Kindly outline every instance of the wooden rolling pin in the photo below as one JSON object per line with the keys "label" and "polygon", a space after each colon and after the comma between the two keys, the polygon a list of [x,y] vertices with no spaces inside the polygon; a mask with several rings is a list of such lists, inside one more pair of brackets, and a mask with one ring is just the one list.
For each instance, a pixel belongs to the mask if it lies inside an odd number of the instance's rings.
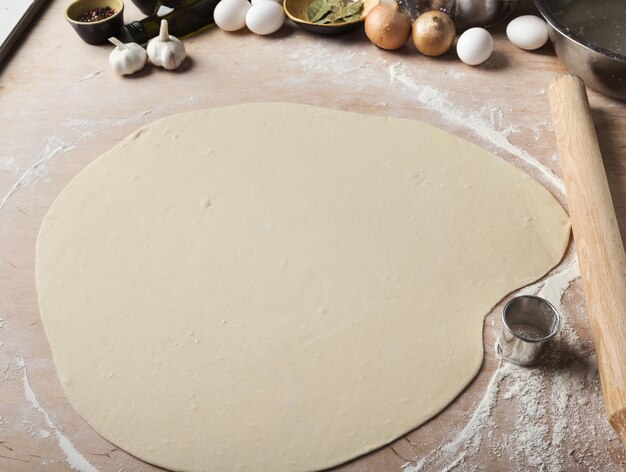
{"label": "wooden rolling pin", "polygon": [[556,78],[550,85],[549,96],[574,237],[581,273],[588,315],[592,330],[606,410],[610,423],[626,446],[626,257],[619,229],[584,85],[581,79],[571,74]]}

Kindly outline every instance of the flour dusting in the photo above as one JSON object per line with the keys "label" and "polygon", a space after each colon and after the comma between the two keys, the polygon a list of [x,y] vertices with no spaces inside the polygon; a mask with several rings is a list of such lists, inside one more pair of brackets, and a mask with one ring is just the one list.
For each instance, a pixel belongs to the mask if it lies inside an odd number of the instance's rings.
{"label": "flour dusting", "polygon": [[[68,120],[63,123],[66,127],[81,132],[80,137],[72,142],[67,142],[57,136],[52,136],[45,139],[41,146],[36,159],[34,163],[21,173],[17,180],[0,200],[0,211],[4,208],[13,194],[26,184],[42,176],[49,183],[49,179],[45,172],[46,164],[59,155],[75,149],[78,144],[95,136],[112,127],[118,127],[143,120],[158,112],[170,110],[186,104],[193,103],[202,93],[191,95],[176,101],[150,109],[128,117],[116,120],[110,119],[91,120],[87,119],[78,119]],[[9,157],[6,162],[7,167],[13,165],[14,157]]]}
{"label": "flour dusting", "polygon": [[497,403],[500,390],[500,385],[503,379],[510,375],[513,365],[507,364],[503,366],[499,365],[488,384],[483,396],[465,427],[451,440],[420,459],[414,464],[410,463],[404,467],[404,472],[419,472],[432,470],[432,463],[442,456],[446,458],[447,464],[439,466],[447,470],[451,470],[463,462],[468,455],[476,454],[481,446],[485,428],[493,426],[494,422],[491,414]]}
{"label": "flour dusting", "polygon": [[[564,310],[563,298],[574,290],[568,290],[580,276],[576,256],[570,251],[562,265],[546,279],[523,289],[519,293],[536,294],[550,300],[562,315],[562,329],[541,365],[534,368],[525,368],[501,361],[493,374],[484,394],[464,428],[425,456],[417,458],[404,467],[404,472],[417,472],[435,470],[481,470],[477,452],[486,448],[496,457],[502,470],[535,470],[549,472],[569,472],[573,460],[581,470],[590,470],[601,465],[603,471],[618,470],[610,457],[602,458],[586,455],[589,444],[599,432],[611,438],[616,437],[604,417],[603,404],[595,355],[591,343],[583,343],[571,322],[571,316],[583,317],[584,309],[570,302],[570,314]],[[515,426],[509,430],[499,431],[494,420],[495,415]]]}
{"label": "flour dusting", "polygon": [[492,122],[488,122],[478,114],[461,109],[449,99],[444,91],[429,85],[420,84],[407,73],[400,62],[387,67],[391,86],[399,84],[414,92],[410,95],[423,106],[440,114],[447,122],[470,129],[480,137],[490,143],[515,156],[527,164],[539,171],[546,181],[564,196],[564,184],[550,169],[526,151],[515,146],[508,140],[506,134],[495,129]]}
{"label": "flour dusting", "polygon": [[104,70],[105,69],[101,69],[95,71],[80,78],[79,81],[83,81],[91,79],[97,76],[103,72]]}
{"label": "flour dusting", "polygon": [[[52,420],[47,412],[41,405],[30,383],[28,376],[28,371],[24,359],[18,356],[18,368],[23,368],[23,379],[22,379],[25,397],[34,409],[38,411],[43,417],[48,426],[51,428],[58,442],[59,446],[63,452],[68,463],[72,469],[81,472],[99,472],[84,456],[79,453],[70,440],[56,425]],[[50,433],[44,430],[40,430],[40,435],[45,438],[45,434],[50,435]]]}
{"label": "flour dusting", "polygon": [[42,169],[45,163],[56,157],[59,153],[66,152],[74,148],[75,146],[64,142],[57,137],[53,137],[49,138],[46,138],[43,143],[37,159],[34,164],[27,168],[0,201],[0,210],[5,207],[11,196],[22,186],[35,177],[39,176]]}

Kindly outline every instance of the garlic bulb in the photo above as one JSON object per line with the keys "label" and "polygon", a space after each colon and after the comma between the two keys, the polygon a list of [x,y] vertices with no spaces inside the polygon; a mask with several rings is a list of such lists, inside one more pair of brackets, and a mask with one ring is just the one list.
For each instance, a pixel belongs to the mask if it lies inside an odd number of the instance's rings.
{"label": "garlic bulb", "polygon": [[149,42],[147,46],[147,53],[148,57],[153,64],[164,68],[168,70],[173,70],[179,67],[186,57],[186,53],[184,45],[180,40],[173,36],[170,36],[168,32],[168,25],[167,20],[161,20],[160,34]]}
{"label": "garlic bulb", "polygon": [[145,65],[147,58],[146,51],[139,45],[133,42],[125,44],[120,41],[116,38],[113,37],[108,40],[117,47],[109,54],[109,64],[114,71],[120,75],[127,75],[132,74],[142,69]]}

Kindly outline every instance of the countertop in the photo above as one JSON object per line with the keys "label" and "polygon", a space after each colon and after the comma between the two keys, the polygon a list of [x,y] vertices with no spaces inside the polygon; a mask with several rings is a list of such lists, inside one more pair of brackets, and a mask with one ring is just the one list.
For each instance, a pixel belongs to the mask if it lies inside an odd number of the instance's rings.
{"label": "countertop", "polygon": [[[405,117],[425,121],[480,145],[533,175],[566,206],[546,92],[550,80],[565,71],[549,45],[535,52],[521,51],[507,41],[502,26],[493,29],[497,47],[490,61],[479,67],[464,66],[452,52],[440,58],[421,57],[410,44],[395,52],[381,51],[368,42],[361,30],[342,37],[321,37],[302,32],[289,23],[275,35],[260,38],[248,32],[226,33],[213,27],[184,41],[190,58],[180,71],[170,72],[149,67],[129,79],[115,76],[106,63],[110,47],[84,45],[63,18],[65,2],[53,1],[42,13],[23,42],[0,71],[0,413],[0,471],[148,471],[157,469],[136,459],[101,438],[69,405],[60,386],[39,315],[34,276],[36,235],[43,216],[63,187],[87,164],[141,125],[168,115],[196,109],[256,101],[289,101],[386,116]],[[522,292],[541,294],[557,305],[565,319],[563,329],[544,365],[530,369],[513,366],[498,359],[493,348],[500,326],[501,303],[486,318],[484,329],[485,360],[478,376],[448,408],[425,425],[387,446],[337,469],[344,471],[479,471],[483,470],[618,471],[626,469],[626,453],[604,416],[598,376],[575,257],[571,246],[563,262],[545,278]],[[590,100],[621,229],[626,235],[626,104],[589,91]],[[130,3],[124,12],[127,21],[141,16]],[[532,6],[522,5],[520,12],[532,12]]]}

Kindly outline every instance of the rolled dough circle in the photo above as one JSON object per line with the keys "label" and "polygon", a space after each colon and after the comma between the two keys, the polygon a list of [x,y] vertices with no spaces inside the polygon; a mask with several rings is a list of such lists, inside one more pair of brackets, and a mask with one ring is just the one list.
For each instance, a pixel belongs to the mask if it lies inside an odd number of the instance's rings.
{"label": "rolled dough circle", "polygon": [[474,145],[420,122],[340,112],[293,104],[251,104],[171,116],[140,129],[88,166],[65,188],[45,217],[37,243],[37,284],[42,317],[64,390],[71,404],[102,436],[139,458],[175,470],[203,471],[246,470],[298,471],[328,468],[388,443],[435,415],[465,388],[482,363],[482,319],[506,293],[540,278],[560,261],[570,237],[568,216],[550,193],[522,171]]}

